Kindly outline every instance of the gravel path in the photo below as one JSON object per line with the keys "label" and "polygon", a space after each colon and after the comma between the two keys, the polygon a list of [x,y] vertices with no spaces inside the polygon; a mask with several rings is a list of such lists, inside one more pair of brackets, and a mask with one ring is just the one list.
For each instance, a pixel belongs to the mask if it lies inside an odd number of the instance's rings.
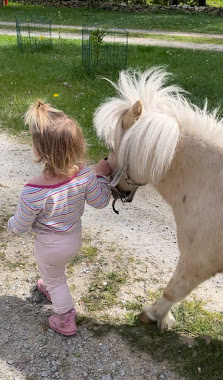
{"label": "gravel path", "polygon": [[[128,36],[128,43],[134,45],[154,46],[169,47],[189,49],[200,50],[206,50],[223,52],[223,41],[222,44],[196,43],[173,41],[159,40],[151,38],[135,37]],[[125,29],[130,33],[154,34],[165,35],[180,36],[203,37],[217,38],[223,40],[223,34],[215,34],[193,33],[181,33],[177,32],[161,31],[134,29]],[[52,31],[51,35],[53,38],[74,39],[81,39],[82,37],[81,33],[60,32],[60,28],[63,28],[64,30],[72,28],[68,26],[63,25],[59,26],[53,23],[52,28],[58,28],[58,31]],[[4,26],[4,29],[0,29],[0,34],[16,35],[16,31],[12,29],[6,29],[5,26],[15,26],[15,23],[11,22],[6,22],[0,21],[0,25]],[[73,28],[81,31],[83,27],[75,26],[71,26]],[[47,35],[46,33],[39,31],[39,35],[42,36]]]}
{"label": "gravel path", "polygon": [[[223,34],[214,34],[186,32],[179,32],[166,30],[140,29],[132,29],[126,28],[125,30],[131,33],[153,34],[166,35],[187,36],[190,37],[203,37],[218,38],[223,39]],[[74,29],[82,31],[83,26],[73,26],[65,25],[51,24],[51,27],[57,29],[55,28],[69,29]],[[15,22],[8,22],[0,21],[0,26],[11,26],[15,27]],[[122,30],[124,29],[115,28],[111,28],[111,30]],[[38,26],[45,26],[42,24],[35,24]]]}
{"label": "gravel path", "polygon": [[[186,380],[172,371],[168,363],[161,358],[156,358],[144,350],[140,350],[131,340],[122,335],[122,323],[113,324],[113,319],[126,313],[125,302],[140,297],[146,301],[148,297],[148,290],[156,290],[165,284],[176,264],[178,256],[174,222],[170,209],[156,193],[148,186],[138,191],[133,204],[125,205],[116,203],[121,215],[113,213],[111,206],[103,210],[95,210],[87,206],[83,219],[83,233],[99,251],[100,273],[104,270],[103,263],[114,268],[119,267],[128,274],[128,282],[121,287],[118,296],[119,303],[109,310],[107,321],[103,323],[104,313],[90,313],[81,298],[87,290],[97,263],[81,262],[69,278],[70,286],[76,285],[73,291],[78,313],[85,316],[85,323],[78,324],[78,335],[67,338],[49,329],[47,322],[52,307],[36,290],[35,286],[38,272],[33,259],[33,232],[11,238],[4,227],[9,215],[13,213],[21,189],[28,179],[39,172],[40,168],[32,163],[32,153],[29,145],[21,143],[3,133],[0,136],[1,145],[0,158],[0,203],[0,217],[3,227],[0,232],[1,277],[0,282],[0,302],[1,306],[0,321],[1,344],[0,349],[0,380],[29,380],[54,379],[77,380],[85,379],[92,380],[141,380],[145,379],[152,380]],[[218,296],[219,291],[222,295],[223,276],[219,275],[200,286],[191,297],[200,297],[207,301],[207,308],[223,312],[222,297]]]}

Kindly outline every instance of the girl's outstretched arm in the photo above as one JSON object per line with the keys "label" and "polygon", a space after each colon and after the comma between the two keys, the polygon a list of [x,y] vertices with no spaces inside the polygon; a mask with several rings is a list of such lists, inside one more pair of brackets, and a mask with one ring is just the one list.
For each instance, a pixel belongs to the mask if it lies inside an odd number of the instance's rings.
{"label": "girl's outstretched arm", "polygon": [[109,166],[105,160],[101,160],[94,170],[95,173],[94,173],[90,176],[88,184],[86,190],[86,200],[88,204],[95,208],[103,208],[107,206],[110,200],[111,196],[111,192],[109,186],[108,186],[110,181],[109,178],[105,178],[111,173],[111,170]]}

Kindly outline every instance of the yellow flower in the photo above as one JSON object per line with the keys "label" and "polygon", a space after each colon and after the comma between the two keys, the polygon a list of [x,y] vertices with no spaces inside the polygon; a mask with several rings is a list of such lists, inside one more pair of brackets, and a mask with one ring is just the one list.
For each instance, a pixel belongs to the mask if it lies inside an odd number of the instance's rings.
{"label": "yellow flower", "polygon": [[55,97],[59,97],[59,94],[54,93],[56,94],[52,95]]}

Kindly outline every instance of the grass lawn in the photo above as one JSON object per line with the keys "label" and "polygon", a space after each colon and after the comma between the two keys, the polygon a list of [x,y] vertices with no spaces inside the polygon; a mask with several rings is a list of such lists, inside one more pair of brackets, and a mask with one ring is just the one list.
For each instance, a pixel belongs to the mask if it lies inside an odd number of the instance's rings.
{"label": "grass lawn", "polygon": [[[96,160],[105,154],[104,147],[97,141],[92,124],[92,116],[95,109],[106,97],[114,95],[114,90],[109,83],[103,80],[97,75],[88,76],[81,63],[81,41],[68,41],[54,44],[52,50],[44,52],[33,53],[22,53],[16,45],[16,36],[0,36],[0,91],[1,97],[0,110],[1,128],[6,128],[12,132],[24,131],[22,116],[29,104],[38,98],[46,99],[54,106],[61,109],[78,120],[83,127],[84,133],[90,144],[89,153],[91,159]],[[191,94],[191,100],[202,107],[207,97],[210,109],[219,106],[221,115],[223,116],[222,90],[223,86],[222,67],[223,53],[206,51],[198,51],[169,48],[163,48],[139,46],[129,46],[128,61],[128,68],[145,69],[155,65],[166,65],[168,71],[174,73],[173,83],[180,85]],[[117,72],[99,72],[103,75],[113,80],[117,79]],[[58,97],[53,96],[58,93]]]}
{"label": "grass lawn", "polygon": [[0,21],[14,21],[15,9],[19,17],[29,17],[35,15],[36,18],[43,17],[49,18],[53,24],[59,24],[81,26],[85,24],[90,25],[97,23],[104,25],[115,27],[144,29],[153,30],[161,30],[193,32],[198,32],[214,34],[219,34],[223,33],[223,24],[222,17],[214,15],[208,15],[200,13],[186,14],[178,11],[174,12],[143,13],[133,13],[113,12],[101,10],[78,9],[72,8],[56,8],[18,4],[11,3],[8,7],[2,8],[0,12]]}

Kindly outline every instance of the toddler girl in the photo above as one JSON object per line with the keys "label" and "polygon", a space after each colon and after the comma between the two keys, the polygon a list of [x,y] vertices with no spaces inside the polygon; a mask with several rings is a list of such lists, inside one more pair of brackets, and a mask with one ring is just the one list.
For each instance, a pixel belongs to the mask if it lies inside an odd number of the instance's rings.
{"label": "toddler girl", "polygon": [[76,333],[75,314],[74,303],[66,281],[65,265],[74,258],[81,246],[81,217],[84,211],[85,201],[94,208],[103,208],[108,205],[110,198],[110,191],[108,185],[108,179],[111,169],[105,160],[101,160],[94,169],[84,166],[85,156],[85,141],[80,128],[74,120],[58,110],[43,102],[39,101],[30,107],[25,116],[25,121],[29,126],[33,143],[33,150],[36,157],[36,162],[45,164],[42,175],[32,178],[23,188],[15,215],[8,220],[8,228],[15,234],[27,231],[31,225],[35,233],[35,245],[34,252],[41,276],[37,283],[38,289],[52,302],[55,313],[49,319],[49,324],[52,329],[64,335],[72,335]]}

